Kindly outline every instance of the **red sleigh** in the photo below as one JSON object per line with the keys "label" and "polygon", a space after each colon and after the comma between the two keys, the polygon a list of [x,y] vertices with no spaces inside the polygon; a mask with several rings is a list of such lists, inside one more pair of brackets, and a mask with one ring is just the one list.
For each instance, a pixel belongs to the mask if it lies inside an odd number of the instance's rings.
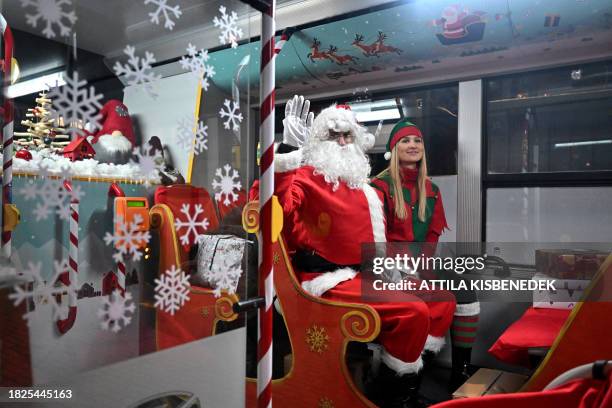
{"label": "red sleigh", "polygon": [[[191,341],[215,335],[217,323],[221,321],[231,322],[239,316],[231,309],[239,298],[234,294],[222,293],[221,297],[215,298],[211,288],[191,286],[190,300],[173,316],[160,310],[156,314],[156,343],[159,350],[179,345]],[[204,215],[210,222],[209,230],[214,231],[219,225],[213,201],[206,190],[188,185],[176,185],[167,187],[160,187],[155,194],[155,204],[150,211],[152,228],[158,231],[160,244],[159,253],[159,269],[160,274],[174,266],[187,271],[190,263],[188,256],[190,248],[180,244],[174,224],[175,216],[180,210],[181,205],[185,203],[201,204],[204,210]]]}
{"label": "red sleigh", "polygon": [[612,356],[612,330],[612,254],[610,254],[601,266],[585,292],[583,299],[573,309],[543,361],[521,391],[540,391],[557,376],[575,367],[598,360],[609,360]]}
{"label": "red sleigh", "polygon": [[[514,394],[485,396],[449,401],[434,406],[431,408],[461,408],[484,407],[533,406],[551,406],[557,402],[568,403],[572,397],[572,406],[594,406],[608,407],[605,401],[597,400],[593,389],[588,390],[589,394],[581,388],[572,393],[561,394],[562,399],[556,398],[550,393],[542,392],[554,379],[574,368],[600,360],[610,360],[612,353],[612,344],[609,340],[612,336],[612,253],[600,267],[597,274],[593,279],[582,300],[573,309],[543,361],[527,382],[518,393]],[[588,401],[587,405],[581,403],[581,398]]]}
{"label": "red sleigh", "polygon": [[[292,350],[292,361],[291,368],[285,376],[272,381],[272,389],[273,401],[276,406],[315,407],[376,407],[358,389],[347,366],[345,359],[349,342],[372,342],[380,333],[380,318],[376,311],[369,305],[334,302],[312,296],[302,289],[296,277],[288,255],[282,236],[273,246],[274,278],[275,291],[280,303]],[[248,232],[256,232],[259,227],[259,215],[258,202],[248,202],[243,211],[243,225]],[[246,407],[255,407],[257,402],[257,388],[256,379],[247,378],[246,389]]]}

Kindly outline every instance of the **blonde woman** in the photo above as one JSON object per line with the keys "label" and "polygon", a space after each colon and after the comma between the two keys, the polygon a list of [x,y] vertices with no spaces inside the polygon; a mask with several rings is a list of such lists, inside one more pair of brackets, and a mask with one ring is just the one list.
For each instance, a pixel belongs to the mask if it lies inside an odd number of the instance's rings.
{"label": "blonde woman", "polygon": [[384,193],[387,221],[387,238],[389,242],[396,241],[421,242],[437,242],[440,235],[447,226],[443,205],[438,187],[428,177],[424,143],[422,134],[418,127],[407,120],[401,120],[392,130],[387,145],[386,159],[391,161],[389,167],[372,180],[372,185]]}
{"label": "blonde woman", "polygon": [[[387,225],[386,223],[387,242],[437,242],[444,229],[448,228],[439,188],[428,178],[425,150],[423,135],[418,127],[410,121],[404,119],[397,123],[392,130],[387,144],[385,158],[390,161],[389,167],[373,179],[371,184],[383,193]],[[450,389],[461,384],[467,374],[466,370],[470,362],[472,348],[475,338],[479,312],[479,304],[473,293],[456,293],[458,300],[455,308],[453,295],[441,296],[450,302],[427,302],[430,309],[430,332],[424,349],[435,353],[442,348],[446,332],[452,324],[451,332],[453,361],[453,368]]]}

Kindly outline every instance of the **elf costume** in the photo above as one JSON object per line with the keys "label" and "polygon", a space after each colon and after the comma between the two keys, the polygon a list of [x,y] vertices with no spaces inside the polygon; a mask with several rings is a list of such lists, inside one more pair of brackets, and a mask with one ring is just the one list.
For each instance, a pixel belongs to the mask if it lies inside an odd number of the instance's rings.
{"label": "elf costume", "polygon": [[[419,164],[416,169],[400,168],[401,186],[407,214],[405,219],[398,218],[395,209],[393,183],[388,169],[372,180],[372,185],[383,193],[387,225],[387,238],[389,242],[431,242],[436,243],[444,229],[448,227],[439,188],[430,180],[426,179],[426,205],[425,218],[422,222],[418,216],[418,184]],[[466,377],[466,368],[470,361],[472,348],[475,338],[480,308],[475,293],[463,293],[457,294],[458,299],[452,322],[451,331],[453,363],[453,371],[451,381],[451,388],[460,385]],[[391,153],[399,141],[405,137],[412,136],[423,138],[421,131],[416,125],[407,120],[402,120],[395,125],[390,134],[386,149],[385,158],[390,161]],[[437,322],[430,324],[430,343],[442,346],[445,333],[451,322],[451,316],[441,316],[438,310],[441,302],[429,302],[431,316],[439,318]],[[430,348],[433,352],[437,350]]]}

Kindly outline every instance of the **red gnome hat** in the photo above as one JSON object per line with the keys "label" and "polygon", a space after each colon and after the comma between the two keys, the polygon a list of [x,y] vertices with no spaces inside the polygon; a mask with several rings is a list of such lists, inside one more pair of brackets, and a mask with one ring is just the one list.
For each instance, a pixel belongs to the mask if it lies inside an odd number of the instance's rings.
{"label": "red gnome hat", "polygon": [[102,124],[102,128],[94,134],[93,143],[97,143],[99,137],[103,135],[111,135],[114,131],[118,131],[129,140],[133,147],[135,146],[136,142],[131,119],[127,107],[120,100],[112,99],[105,103],[100,112],[101,116],[100,123]]}

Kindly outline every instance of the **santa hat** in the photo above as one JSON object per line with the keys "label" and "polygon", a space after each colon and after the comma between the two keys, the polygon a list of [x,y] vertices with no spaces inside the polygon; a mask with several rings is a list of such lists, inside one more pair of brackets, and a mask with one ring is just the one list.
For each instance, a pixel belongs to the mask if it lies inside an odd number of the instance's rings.
{"label": "santa hat", "polygon": [[329,139],[329,131],[342,132],[351,132],[355,139],[355,143],[361,147],[365,152],[374,145],[374,135],[368,132],[366,128],[360,125],[356,119],[355,115],[348,105],[339,105],[335,104],[319,112],[321,113],[314,119],[310,139],[315,140],[324,141]]}
{"label": "santa hat", "polygon": [[396,124],[393,128],[390,133],[389,139],[386,146],[386,151],[384,156],[386,160],[390,160],[391,156],[391,152],[397,143],[403,138],[409,136],[417,136],[421,138],[423,137],[421,132],[417,126],[413,123],[406,119],[403,119]]}
{"label": "santa hat", "polygon": [[94,135],[93,143],[98,143],[98,138],[104,135],[119,134],[123,135],[130,143],[133,148],[136,143],[132,122],[128,109],[120,100],[112,99],[105,103],[100,111],[102,127]]}

